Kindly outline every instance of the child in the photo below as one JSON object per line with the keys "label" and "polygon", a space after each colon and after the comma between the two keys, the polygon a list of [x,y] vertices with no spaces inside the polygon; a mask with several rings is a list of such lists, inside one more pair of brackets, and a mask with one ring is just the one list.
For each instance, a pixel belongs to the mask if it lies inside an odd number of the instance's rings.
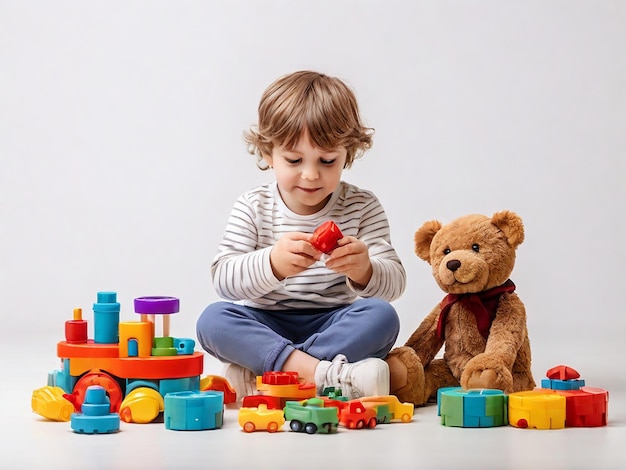
{"label": "child", "polygon": [[[316,384],[319,395],[325,387],[340,387],[343,395],[353,398],[389,394],[389,370],[384,358],[395,343],[399,330],[399,318],[390,303],[403,293],[406,282],[405,270],[391,244],[388,221],[380,203],[373,193],[341,181],[342,171],[371,146],[373,130],[363,126],[354,94],[341,80],[311,71],[301,71],[279,78],[263,94],[258,110],[258,125],[244,134],[251,153],[256,155],[259,169],[273,169],[276,181],[246,192],[234,204],[221,244],[211,266],[211,272],[217,293],[226,300],[208,305],[197,321],[197,335],[202,347],[211,355],[228,364],[222,373],[236,390],[238,399],[255,392],[255,377],[266,371],[296,371],[304,382]],[[328,257],[309,244],[313,230],[326,220],[334,220],[344,236]]]}

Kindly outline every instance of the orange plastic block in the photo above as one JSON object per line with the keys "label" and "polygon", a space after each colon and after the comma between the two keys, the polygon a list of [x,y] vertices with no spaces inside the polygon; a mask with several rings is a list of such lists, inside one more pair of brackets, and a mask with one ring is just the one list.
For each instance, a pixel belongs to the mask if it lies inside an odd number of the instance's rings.
{"label": "orange plastic block", "polygon": [[147,357],[151,356],[152,345],[154,334],[154,323],[147,321],[143,322],[119,322],[119,357],[129,357],[129,342],[134,340],[137,344],[137,357]]}
{"label": "orange plastic block", "polygon": [[81,343],[69,343],[65,341],[62,341],[57,344],[57,356],[60,358],[68,358],[70,359],[75,357],[90,358],[119,357],[119,344],[108,344],[96,343],[92,340],[88,340],[87,342]]}
{"label": "orange plastic block", "polygon": [[200,379],[200,391],[220,391],[224,393],[224,404],[228,404],[236,402],[236,392],[226,378],[220,376],[214,375],[208,375]]}
{"label": "orange plastic block", "polygon": [[74,406],[77,411],[81,410],[88,388],[92,386],[99,386],[103,388],[108,396],[110,401],[110,411],[113,413],[118,412],[123,397],[123,393],[120,386],[116,380],[108,374],[97,370],[94,370],[82,376],[75,385],[72,393],[63,395],[65,398],[74,404]]}
{"label": "orange plastic block", "polygon": [[203,353],[195,352],[190,355],[164,356],[136,357],[122,358],[118,357],[117,346],[115,357],[72,357],[69,362],[69,373],[73,376],[78,376],[93,369],[105,370],[111,374],[121,378],[166,379],[192,377],[201,375],[203,368]]}

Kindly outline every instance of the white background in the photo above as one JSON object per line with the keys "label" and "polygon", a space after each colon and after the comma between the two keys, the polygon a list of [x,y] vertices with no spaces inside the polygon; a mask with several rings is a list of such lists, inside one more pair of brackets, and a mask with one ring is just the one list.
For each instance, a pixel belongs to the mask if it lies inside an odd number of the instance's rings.
{"label": "white background", "polygon": [[[392,225],[392,239],[408,271],[408,288],[396,305],[403,325],[397,344],[402,344],[444,294],[435,284],[428,265],[413,255],[413,232],[428,219],[448,220],[467,213],[513,210],[523,217],[527,234],[512,277],[527,308],[536,379],[556,363],[578,368],[588,385],[626,389],[622,348],[626,330],[624,303],[626,248],[624,189],[626,134],[626,3],[622,1],[314,1],[0,1],[0,6],[0,287],[4,357],[26,357],[34,347],[42,352],[20,367],[19,380],[44,386],[46,371],[56,365],[55,346],[73,309],[80,306],[92,326],[91,308],[98,290],[116,290],[122,305],[121,320],[133,320],[132,299],[146,295],[172,295],[181,299],[181,312],[172,319],[172,335],[195,338],[195,321],[206,304],[217,300],[208,271],[234,199],[243,191],[270,180],[272,174],[258,170],[242,141],[242,132],[255,122],[257,104],[264,89],[278,76],[301,69],[313,69],[343,78],[355,89],[365,122],[376,129],[374,147],[343,178],[378,194]],[[206,373],[220,372],[210,360]]]}

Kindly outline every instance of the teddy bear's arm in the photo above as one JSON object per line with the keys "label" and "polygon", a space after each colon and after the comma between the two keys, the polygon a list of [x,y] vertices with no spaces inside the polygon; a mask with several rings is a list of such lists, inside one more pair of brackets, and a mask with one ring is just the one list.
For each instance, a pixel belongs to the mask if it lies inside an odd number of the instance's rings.
{"label": "teddy bear's arm", "polygon": [[492,355],[500,358],[508,368],[512,368],[517,356],[518,351],[527,337],[526,314],[524,305],[515,293],[504,293],[500,299],[496,315],[491,327],[485,350],[485,354]]}
{"label": "teddy bear's arm", "polygon": [[423,365],[429,364],[431,362],[442,347],[444,342],[437,334],[437,325],[440,312],[440,307],[438,304],[423,320],[419,326],[409,338],[404,345],[414,349],[420,360]]}

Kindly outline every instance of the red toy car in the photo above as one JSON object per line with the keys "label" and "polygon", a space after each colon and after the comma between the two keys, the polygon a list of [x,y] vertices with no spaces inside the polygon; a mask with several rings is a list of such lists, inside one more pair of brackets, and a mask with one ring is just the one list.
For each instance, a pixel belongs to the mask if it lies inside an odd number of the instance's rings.
{"label": "red toy car", "polygon": [[377,411],[373,408],[364,406],[359,400],[352,400],[345,403],[344,404],[339,413],[339,420],[340,424],[350,429],[375,428],[377,424]]}
{"label": "red toy car", "polygon": [[328,254],[338,246],[337,242],[344,236],[336,224],[332,220],[328,220],[319,226],[314,232],[310,241],[310,242],[315,248],[324,253]]}

